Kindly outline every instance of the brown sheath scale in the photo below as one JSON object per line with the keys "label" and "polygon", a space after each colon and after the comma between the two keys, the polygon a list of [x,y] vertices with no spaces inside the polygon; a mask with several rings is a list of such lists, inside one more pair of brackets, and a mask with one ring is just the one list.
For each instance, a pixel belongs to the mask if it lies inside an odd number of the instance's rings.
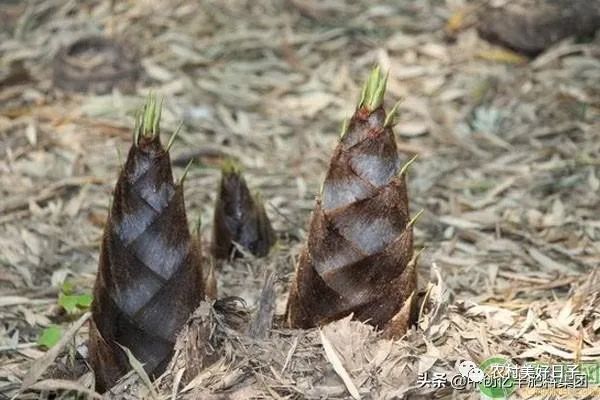
{"label": "brown sheath scale", "polygon": [[413,262],[413,238],[405,178],[406,167],[402,169],[392,128],[393,111],[388,117],[382,105],[386,80],[376,68],[368,80],[357,110],[343,130],[341,138],[333,154],[320,196],[312,214],[307,243],[299,259],[294,280],[291,285],[286,318],[291,327],[308,328],[327,323],[353,313],[355,318],[386,330],[391,321],[404,322],[400,330],[393,328],[393,337],[403,334],[408,323],[411,296],[416,287],[416,275]]}
{"label": "brown sheath scale", "polygon": [[203,288],[200,252],[189,232],[184,203],[182,184],[174,184],[168,151],[160,143],[158,125],[160,117],[154,98],[150,97],[136,127],[135,138],[114,190],[114,197],[103,235],[97,279],[95,284],[90,335],[90,360],[96,376],[96,388],[100,392],[110,389],[130,368],[127,358],[121,346],[128,347],[152,378],[158,376],[170,361],[177,333],[203,298]]}
{"label": "brown sheath scale", "polygon": [[275,234],[260,198],[252,196],[239,167],[232,161],[228,161],[223,165],[221,179],[215,207],[211,251],[215,258],[223,259],[242,255],[235,249],[233,242],[237,243],[257,257],[267,256],[276,239]]}

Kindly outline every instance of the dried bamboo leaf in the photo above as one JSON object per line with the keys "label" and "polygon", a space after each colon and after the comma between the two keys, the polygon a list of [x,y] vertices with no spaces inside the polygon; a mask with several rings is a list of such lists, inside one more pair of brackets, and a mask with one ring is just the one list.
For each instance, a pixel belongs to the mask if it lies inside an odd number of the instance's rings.
{"label": "dried bamboo leaf", "polygon": [[124,346],[120,346],[126,354],[128,361],[131,366],[133,370],[140,378],[146,387],[150,392],[153,399],[156,399],[158,396],[147,373],[146,372],[143,365],[132,353],[128,348]]}
{"label": "dried bamboo leaf", "polygon": [[361,398],[360,394],[357,388],[349,374],[346,370],[337,353],[333,346],[329,340],[325,335],[322,330],[319,330],[321,341],[326,354],[327,358],[332,365],[336,373],[340,376],[352,398],[357,400]]}
{"label": "dried bamboo leaf", "polygon": [[87,398],[92,399],[102,399],[102,396],[77,382],[68,380],[58,379],[48,379],[37,382],[30,387],[30,389],[48,392],[64,391],[71,392],[75,392],[80,394],[84,394]]}
{"label": "dried bamboo leaf", "polygon": [[414,291],[406,300],[404,304],[398,313],[392,317],[386,326],[383,332],[383,337],[394,338],[398,338],[402,336],[410,327],[411,323],[414,319],[413,313],[414,297]]}
{"label": "dried bamboo leaf", "polygon": [[273,273],[268,273],[265,277],[263,288],[259,300],[258,309],[250,324],[248,332],[249,336],[256,338],[264,338],[268,337],[269,332],[271,329],[275,312],[275,303],[276,299],[275,284],[276,278]]}
{"label": "dried bamboo leaf", "polygon": [[216,300],[218,291],[217,286],[216,272],[213,264],[211,264],[205,278],[205,296],[207,299]]}

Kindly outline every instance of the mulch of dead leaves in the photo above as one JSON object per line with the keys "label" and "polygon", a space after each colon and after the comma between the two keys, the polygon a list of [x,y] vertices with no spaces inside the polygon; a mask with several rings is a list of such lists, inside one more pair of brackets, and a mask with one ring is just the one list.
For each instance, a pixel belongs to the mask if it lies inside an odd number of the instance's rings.
{"label": "mulch of dead leaves", "polygon": [[[416,225],[416,245],[425,249],[420,260],[420,285],[428,294],[419,325],[398,341],[381,340],[369,326],[345,319],[318,330],[294,331],[277,328],[264,337],[232,331],[205,307],[221,337],[222,357],[190,382],[182,383],[183,370],[174,369],[150,390],[135,373],[114,398],[262,398],[479,398],[479,392],[419,387],[416,376],[422,372],[456,374],[455,362],[466,358],[479,361],[498,353],[517,361],[594,360],[600,356],[600,277],[595,270],[600,260],[600,42],[561,41],[532,61],[482,41],[465,16],[472,7],[463,0],[370,1],[314,0],[208,1],[89,1],[48,0],[27,2],[9,1],[0,5],[0,374],[0,398],[46,398],[50,390],[89,391],[92,375],[55,377],[50,370],[68,369],[74,348],[81,348],[87,337],[86,314],[68,315],[56,304],[63,281],[68,280],[77,290],[89,293],[93,284],[102,229],[121,159],[131,141],[133,115],[150,89],[166,97],[162,128],[169,133],[183,120],[184,127],[172,150],[178,176],[190,159],[196,160],[186,179],[185,195],[190,223],[202,219],[204,238],[209,238],[218,177],[217,161],[227,154],[245,166],[247,183],[262,194],[279,237],[278,245],[267,259],[245,259],[219,267],[219,296],[240,296],[253,313],[268,271],[275,273],[276,314],[284,313],[287,286],[306,233],[307,220],[343,119],[351,114],[367,71],[377,63],[389,72],[388,108],[402,98],[396,132],[400,150],[405,156],[420,155],[408,175],[412,214],[426,210]],[[101,33],[124,40],[138,51],[143,72],[135,93],[85,94],[65,93],[52,84],[53,55],[76,37]],[[63,327],[63,340],[48,352],[36,344],[41,331],[53,323]]]}

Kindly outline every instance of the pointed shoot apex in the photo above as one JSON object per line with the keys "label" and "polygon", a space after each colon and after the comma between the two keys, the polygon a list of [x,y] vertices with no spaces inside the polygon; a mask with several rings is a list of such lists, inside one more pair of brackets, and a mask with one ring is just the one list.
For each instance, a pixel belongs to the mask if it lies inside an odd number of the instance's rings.
{"label": "pointed shoot apex", "polygon": [[415,263],[416,264],[420,258],[423,252],[424,252],[426,248],[425,246],[423,247],[413,255],[413,259]]}
{"label": "pointed shoot apex", "polygon": [[135,119],[134,131],[133,132],[134,145],[137,146],[139,142],[140,132],[141,132],[143,109],[141,109],[136,112]]}
{"label": "pointed shoot apex", "polygon": [[382,105],[387,83],[388,73],[382,75],[380,67],[376,66],[372,71],[363,89],[359,103],[358,108],[365,107],[370,111],[375,109]]}
{"label": "pointed shoot apex", "polygon": [[163,103],[163,99],[161,99],[160,103],[157,103],[156,97],[154,93],[150,92],[142,109],[137,116],[134,133],[134,140],[136,145],[139,143],[140,135],[149,138],[155,138],[160,132],[160,122]]}
{"label": "pointed shoot apex", "polygon": [[[158,134],[159,134],[160,127],[160,123],[162,112],[164,100],[164,97],[162,97],[155,113],[156,114],[152,122],[152,133],[154,138]],[[155,105],[156,107],[156,102]]]}
{"label": "pointed shoot apex", "polygon": [[221,167],[221,171],[223,175],[228,175],[235,174],[239,175],[241,173],[242,169],[240,165],[237,161],[232,158],[227,158],[222,162]]}

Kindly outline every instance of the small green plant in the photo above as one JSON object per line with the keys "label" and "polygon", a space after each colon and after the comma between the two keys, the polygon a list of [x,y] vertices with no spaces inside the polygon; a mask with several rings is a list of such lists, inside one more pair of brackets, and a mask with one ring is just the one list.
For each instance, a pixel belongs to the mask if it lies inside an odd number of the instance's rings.
{"label": "small green plant", "polygon": [[42,347],[49,349],[53,347],[61,338],[63,334],[62,328],[57,325],[51,325],[44,329],[38,339],[37,344]]}
{"label": "small green plant", "polygon": [[72,283],[67,281],[63,283],[60,294],[59,292],[58,305],[61,307],[70,315],[77,314],[90,308],[93,298],[91,294],[87,293],[75,293],[75,288]]}
{"label": "small green plant", "polygon": [[[75,286],[72,282],[65,281],[61,287],[58,297],[58,305],[70,316],[79,314],[89,309],[92,303],[93,299],[92,295],[88,293],[77,293]],[[59,325],[53,324],[44,329],[41,333],[37,342],[39,346],[48,349],[52,348],[61,338],[63,334],[63,330]]]}

